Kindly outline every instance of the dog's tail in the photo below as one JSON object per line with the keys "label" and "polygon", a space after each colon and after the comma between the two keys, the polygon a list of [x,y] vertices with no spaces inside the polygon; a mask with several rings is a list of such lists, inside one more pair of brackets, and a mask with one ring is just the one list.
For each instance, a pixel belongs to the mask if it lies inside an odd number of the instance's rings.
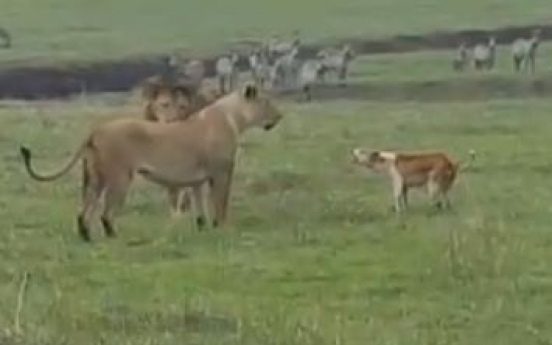
{"label": "dog's tail", "polygon": [[78,161],[81,157],[86,148],[89,147],[89,139],[80,146],[70,159],[62,168],[57,171],[47,174],[43,174],[36,171],[31,164],[32,155],[30,149],[21,145],[20,149],[20,153],[23,159],[24,164],[27,171],[30,176],[34,179],[42,182],[55,180],[66,174]]}
{"label": "dog's tail", "polygon": [[470,149],[468,153],[469,157],[466,159],[457,163],[456,166],[456,170],[459,171],[465,170],[470,168],[475,160],[477,155],[476,151],[474,149]]}

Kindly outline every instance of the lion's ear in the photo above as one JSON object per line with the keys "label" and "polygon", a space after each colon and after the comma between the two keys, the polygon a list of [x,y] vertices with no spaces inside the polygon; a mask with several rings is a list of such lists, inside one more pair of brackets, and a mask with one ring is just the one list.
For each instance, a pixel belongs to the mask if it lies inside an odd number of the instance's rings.
{"label": "lion's ear", "polygon": [[258,95],[258,89],[256,85],[251,83],[248,83],[244,88],[243,95],[245,99],[250,100],[256,99]]}
{"label": "lion's ear", "polygon": [[192,87],[191,87],[188,85],[182,83],[178,83],[173,86],[173,93],[178,93],[189,99],[191,99],[193,94],[194,94]]}
{"label": "lion's ear", "polygon": [[141,83],[142,98],[149,101],[153,100],[156,98],[164,84],[164,79],[160,76],[154,76],[147,79]]}
{"label": "lion's ear", "polygon": [[149,121],[156,122],[160,121],[159,120],[155,114],[152,108],[152,105],[150,101],[149,101],[145,104],[144,109],[144,111],[145,119]]}

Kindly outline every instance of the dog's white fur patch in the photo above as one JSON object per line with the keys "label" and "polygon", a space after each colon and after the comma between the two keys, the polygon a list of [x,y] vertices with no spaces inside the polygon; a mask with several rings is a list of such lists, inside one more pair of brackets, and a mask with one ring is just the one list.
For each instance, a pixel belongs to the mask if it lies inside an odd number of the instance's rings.
{"label": "dog's white fur patch", "polygon": [[384,159],[389,160],[395,161],[397,157],[397,154],[393,152],[387,151],[379,151],[379,156]]}
{"label": "dog's white fur patch", "polygon": [[354,148],[352,152],[354,157],[360,158],[362,154],[362,150],[358,148]]}

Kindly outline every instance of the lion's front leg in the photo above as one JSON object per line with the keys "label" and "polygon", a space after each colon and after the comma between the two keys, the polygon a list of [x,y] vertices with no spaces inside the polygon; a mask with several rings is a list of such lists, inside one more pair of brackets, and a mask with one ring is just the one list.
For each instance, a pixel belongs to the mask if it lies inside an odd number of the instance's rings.
{"label": "lion's front leg", "polygon": [[226,221],[228,205],[233,174],[233,163],[232,166],[227,170],[214,176],[212,181],[211,192],[211,198],[214,209],[214,213],[213,226],[215,227],[222,224]]}

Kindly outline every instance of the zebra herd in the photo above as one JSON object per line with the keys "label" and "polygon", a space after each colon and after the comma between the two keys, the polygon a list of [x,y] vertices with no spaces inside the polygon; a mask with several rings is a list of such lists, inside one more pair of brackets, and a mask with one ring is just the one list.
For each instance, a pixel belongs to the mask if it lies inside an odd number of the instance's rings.
{"label": "zebra herd", "polygon": [[[327,82],[327,76],[333,74],[338,82],[342,85],[346,83],[349,64],[354,58],[355,54],[349,45],[345,44],[339,48],[328,48],[320,50],[315,56],[308,58],[303,58],[301,52],[303,47],[298,37],[288,41],[280,41],[273,38],[249,51],[248,56],[241,56],[237,51],[232,51],[217,58],[214,65],[215,74],[219,90],[222,94],[230,92],[237,87],[240,69],[237,67],[241,60],[245,58],[251,78],[262,88],[278,89],[301,89],[307,101],[311,99],[311,88],[313,84]],[[192,59],[182,60],[174,54],[167,59],[168,70],[170,74],[186,80],[194,84],[199,84],[205,76],[205,67],[203,61],[199,59]]]}
{"label": "zebra herd", "polygon": [[[496,40],[494,36],[490,36],[486,44],[479,43],[473,47],[470,55],[470,50],[464,41],[460,44],[455,54],[452,65],[454,70],[458,71],[462,71],[469,67],[471,58],[474,69],[479,70],[485,69],[490,70],[495,66],[496,56]],[[534,30],[529,38],[519,38],[513,41],[511,46],[511,50],[513,66],[515,72],[520,72],[524,71],[533,73],[535,70],[535,64],[537,49],[540,42],[541,29]]]}

